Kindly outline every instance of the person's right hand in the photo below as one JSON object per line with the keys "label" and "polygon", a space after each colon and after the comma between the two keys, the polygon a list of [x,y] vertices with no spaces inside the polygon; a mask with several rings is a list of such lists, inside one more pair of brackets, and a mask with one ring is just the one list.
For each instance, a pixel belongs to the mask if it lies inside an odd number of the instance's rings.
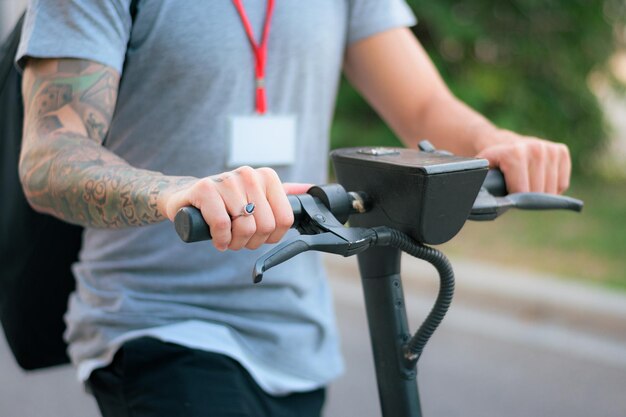
{"label": "person's right hand", "polygon": [[[245,166],[231,171],[204,178],[187,185],[183,188],[168,194],[164,198],[165,213],[172,222],[180,208],[191,205],[200,210],[210,229],[214,246],[221,251],[228,249],[237,250],[244,248],[255,249],[266,243],[277,243],[292,225],[294,221],[293,213],[286,195],[306,192],[312,186],[308,184],[282,184],[276,172],[268,167],[255,169]],[[242,216],[243,209],[249,203],[256,205],[252,215]]]}

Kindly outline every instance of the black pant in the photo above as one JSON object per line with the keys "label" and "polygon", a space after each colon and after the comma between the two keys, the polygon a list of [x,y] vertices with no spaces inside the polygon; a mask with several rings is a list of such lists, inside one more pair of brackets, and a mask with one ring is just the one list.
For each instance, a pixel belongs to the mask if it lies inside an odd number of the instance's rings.
{"label": "black pant", "polygon": [[319,417],[324,401],[325,393],[323,389],[310,392],[277,397],[266,394],[239,363],[223,355],[192,349],[169,343],[165,343],[153,338],[146,337],[130,341],[122,346],[109,366],[92,372],[89,382],[103,417],[315,417]]}

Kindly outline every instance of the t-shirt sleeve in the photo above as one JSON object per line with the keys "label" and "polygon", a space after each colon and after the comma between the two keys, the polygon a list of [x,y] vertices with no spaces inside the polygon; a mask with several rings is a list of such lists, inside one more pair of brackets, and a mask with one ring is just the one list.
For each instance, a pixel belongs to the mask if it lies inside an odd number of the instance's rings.
{"label": "t-shirt sleeve", "polygon": [[357,41],[373,35],[397,27],[406,27],[415,25],[418,21],[412,11],[404,0],[349,0],[350,8],[350,16],[347,39],[348,45]]}
{"label": "t-shirt sleeve", "polygon": [[42,58],[71,58],[91,60],[112,67],[121,74],[132,24],[130,12],[130,0],[30,0],[16,57],[17,66],[22,70],[27,57]]}

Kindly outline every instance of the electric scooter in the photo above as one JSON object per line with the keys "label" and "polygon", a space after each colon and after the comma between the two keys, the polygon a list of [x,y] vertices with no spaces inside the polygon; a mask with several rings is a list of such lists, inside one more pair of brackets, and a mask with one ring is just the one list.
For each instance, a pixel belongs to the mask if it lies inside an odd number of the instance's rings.
{"label": "electric scooter", "polygon": [[[489,170],[487,160],[456,156],[444,151],[437,151],[428,141],[422,141],[419,149],[367,147],[334,150],[331,155],[338,183],[312,187],[307,194],[288,196],[295,218],[293,226],[300,232],[299,236],[276,246],[257,260],[252,271],[252,282],[261,283],[265,271],[303,252],[313,250],[347,256],[357,255],[364,294],[369,329],[374,358],[379,396],[383,417],[422,417],[417,380],[417,363],[428,341],[445,316],[453,297],[454,277],[452,266],[443,253],[429,246],[447,242],[459,232],[467,220],[482,221],[494,220],[509,209],[542,210],[562,209],[580,212],[584,202],[570,197],[539,193],[508,194],[501,171]],[[432,264],[439,274],[440,286],[434,306],[415,334],[409,332],[400,273],[400,257],[402,251]],[[185,243],[211,239],[210,231],[199,210],[193,207],[184,207],[176,214],[175,229]]]}

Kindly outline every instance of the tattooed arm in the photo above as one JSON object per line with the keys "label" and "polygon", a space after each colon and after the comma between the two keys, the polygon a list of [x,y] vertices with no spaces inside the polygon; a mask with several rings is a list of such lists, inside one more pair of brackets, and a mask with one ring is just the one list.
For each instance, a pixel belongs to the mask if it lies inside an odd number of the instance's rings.
{"label": "tattooed arm", "polygon": [[[196,178],[167,176],[162,173],[134,168],[101,145],[108,131],[117,99],[119,76],[113,69],[90,61],[67,59],[36,60],[29,59],[24,73],[23,88],[25,115],[24,135],[20,160],[20,176],[27,199],[36,210],[54,215],[66,221],[90,227],[109,227],[114,228],[151,224],[168,218],[172,220],[178,208],[190,204],[199,208],[212,231],[214,245],[221,250],[230,249],[255,248],[266,242],[277,242],[293,223],[293,216],[285,192],[305,192],[307,185],[282,185],[275,172],[268,168],[255,169],[243,167],[231,172],[201,179]],[[257,205],[253,216],[237,217],[243,206],[251,200]]]}
{"label": "tattooed arm", "polygon": [[169,177],[159,173],[133,168],[123,160],[101,146],[107,133],[116,102],[119,80],[119,75],[111,68],[88,61],[64,59],[54,60],[34,60],[30,59],[24,72],[23,89],[25,112],[24,136],[20,161],[20,175],[27,199],[35,209],[54,215],[69,222],[94,227],[118,227],[149,224],[166,219],[158,205],[160,196],[169,189],[193,182],[192,178]]}

